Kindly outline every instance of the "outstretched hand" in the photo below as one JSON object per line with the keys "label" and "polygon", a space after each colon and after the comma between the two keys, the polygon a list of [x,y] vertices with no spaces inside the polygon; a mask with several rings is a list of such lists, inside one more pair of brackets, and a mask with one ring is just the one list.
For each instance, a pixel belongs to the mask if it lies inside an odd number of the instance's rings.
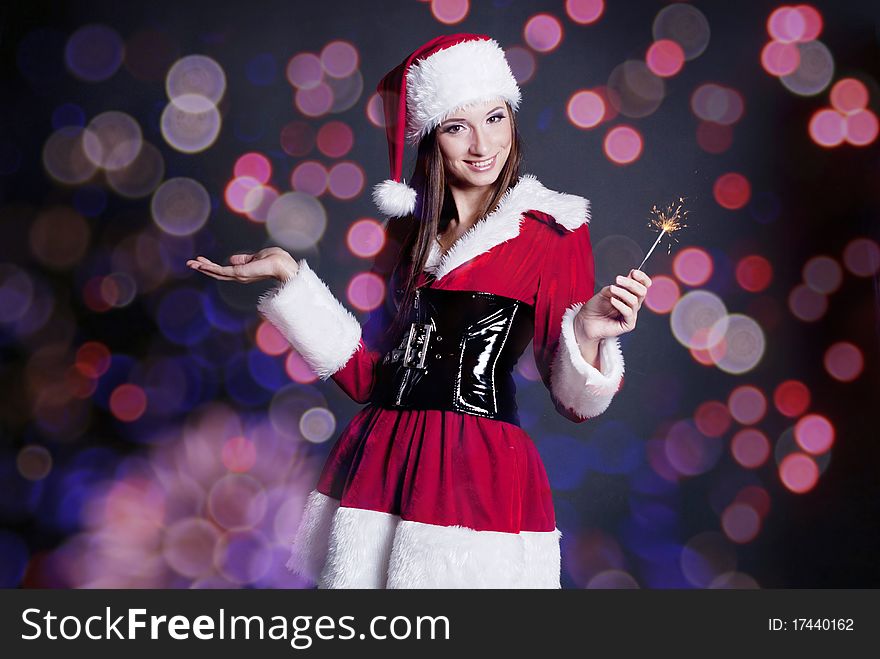
{"label": "outstretched hand", "polygon": [[615,285],[609,285],[604,287],[583,305],[575,318],[575,331],[578,341],[596,341],[621,335],[634,329],[636,325],[637,315],[652,283],[650,277],[640,270],[632,269],[627,277],[617,276]]}
{"label": "outstretched hand", "polygon": [[229,265],[219,265],[202,256],[187,261],[186,265],[192,269],[219,280],[228,281],[237,281],[243,283],[251,283],[273,278],[283,282],[296,274],[298,270],[298,265],[291,255],[283,249],[273,246],[259,251],[253,254],[245,253],[232,255],[229,259]]}

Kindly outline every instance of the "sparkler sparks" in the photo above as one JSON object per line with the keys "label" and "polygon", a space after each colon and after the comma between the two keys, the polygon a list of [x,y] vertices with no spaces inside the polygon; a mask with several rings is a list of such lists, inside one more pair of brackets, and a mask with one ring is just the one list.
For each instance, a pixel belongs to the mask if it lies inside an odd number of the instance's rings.
{"label": "sparkler sparks", "polygon": [[[673,233],[688,226],[682,223],[689,211],[687,210],[682,210],[685,198],[681,196],[677,203],[670,204],[664,209],[660,209],[655,205],[652,210],[653,217],[647,227],[661,231],[654,243],[642,262],[637,269],[641,270],[663,236],[669,234],[672,239],[678,242]],[[671,242],[670,240],[668,253],[671,252]]]}

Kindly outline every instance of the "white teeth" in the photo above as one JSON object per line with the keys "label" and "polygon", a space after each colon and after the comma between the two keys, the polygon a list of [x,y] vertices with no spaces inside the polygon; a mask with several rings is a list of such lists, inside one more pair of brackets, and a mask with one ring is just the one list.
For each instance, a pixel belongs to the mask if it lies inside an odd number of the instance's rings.
{"label": "white teeth", "polygon": [[494,161],[494,157],[488,160],[477,162],[470,162],[471,165],[478,168],[487,168]]}

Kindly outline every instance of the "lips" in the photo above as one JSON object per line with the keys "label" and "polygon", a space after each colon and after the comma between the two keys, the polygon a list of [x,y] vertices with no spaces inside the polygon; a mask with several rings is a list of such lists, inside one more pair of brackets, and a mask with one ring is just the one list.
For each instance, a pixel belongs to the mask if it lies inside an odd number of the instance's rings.
{"label": "lips", "polygon": [[[497,154],[492,157],[488,165],[481,167],[476,167],[472,161],[464,161],[468,164],[469,168],[476,172],[484,172],[493,169],[497,158]],[[476,162],[482,162],[481,160]]]}

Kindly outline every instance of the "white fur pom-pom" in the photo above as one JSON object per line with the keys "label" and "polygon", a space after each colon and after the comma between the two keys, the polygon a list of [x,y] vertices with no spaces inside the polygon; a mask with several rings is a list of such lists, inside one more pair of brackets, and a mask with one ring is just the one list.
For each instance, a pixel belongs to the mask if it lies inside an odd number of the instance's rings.
{"label": "white fur pom-pom", "polygon": [[374,186],[373,195],[373,201],[382,213],[390,217],[401,217],[412,213],[415,208],[417,192],[403,182],[388,179]]}

